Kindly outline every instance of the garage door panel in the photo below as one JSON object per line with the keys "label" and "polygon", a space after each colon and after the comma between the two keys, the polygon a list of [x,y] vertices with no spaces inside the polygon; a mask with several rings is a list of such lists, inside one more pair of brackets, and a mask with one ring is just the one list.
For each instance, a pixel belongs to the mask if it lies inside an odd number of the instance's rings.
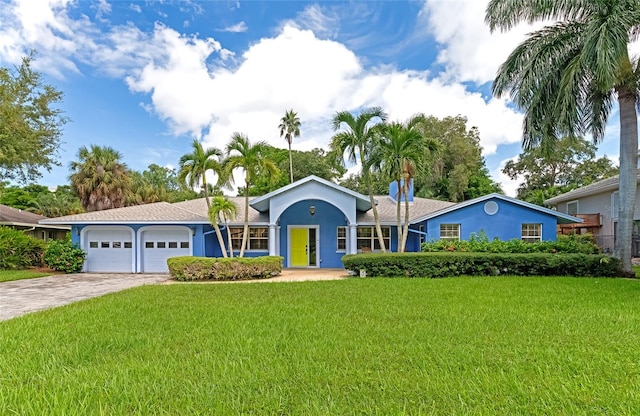
{"label": "garage door panel", "polygon": [[191,254],[190,248],[191,242],[191,232],[181,227],[177,227],[170,229],[164,227],[161,229],[152,229],[144,230],[142,234],[142,271],[148,273],[164,273],[168,272],[167,259],[171,257],[183,256],[187,256]]}
{"label": "garage door panel", "polygon": [[133,247],[131,231],[120,229],[110,229],[106,227],[88,230],[86,236],[88,240],[86,270],[89,272],[118,272],[131,273],[133,261]]}

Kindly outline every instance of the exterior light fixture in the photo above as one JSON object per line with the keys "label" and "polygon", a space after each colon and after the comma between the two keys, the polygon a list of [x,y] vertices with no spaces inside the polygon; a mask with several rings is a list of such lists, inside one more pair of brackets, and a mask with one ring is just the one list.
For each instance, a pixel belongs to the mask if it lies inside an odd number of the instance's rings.
{"label": "exterior light fixture", "polygon": [[309,211],[311,216],[315,215],[315,206],[313,205],[311,205]]}

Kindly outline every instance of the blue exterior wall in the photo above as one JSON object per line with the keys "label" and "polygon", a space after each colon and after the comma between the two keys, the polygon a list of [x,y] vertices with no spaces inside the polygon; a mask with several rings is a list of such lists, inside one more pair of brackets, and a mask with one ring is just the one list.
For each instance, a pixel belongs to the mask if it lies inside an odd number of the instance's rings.
{"label": "blue exterior wall", "polygon": [[[542,223],[542,241],[555,241],[557,221],[555,216],[530,209],[526,207],[496,198],[491,198],[466,207],[461,208],[428,220],[426,229],[428,234],[427,241],[440,239],[440,224],[460,224],[460,238],[467,241],[471,234],[483,230],[490,240],[497,238],[501,240],[519,239],[522,237],[521,230],[522,224],[529,223]],[[486,214],[484,210],[484,204],[489,201],[497,202],[499,208],[497,213],[493,215]]]}
{"label": "blue exterior wall", "polygon": [[[293,225],[298,225],[319,226],[319,267],[324,268],[343,268],[341,258],[346,252],[337,252],[337,227],[347,225],[344,213],[333,205],[323,201],[312,199],[298,202],[292,205],[284,211],[279,220],[280,232],[279,236],[280,240],[280,255],[284,257],[284,266],[288,268],[289,262],[288,243],[288,226]],[[315,215],[310,215],[310,208],[313,204],[315,208]]]}

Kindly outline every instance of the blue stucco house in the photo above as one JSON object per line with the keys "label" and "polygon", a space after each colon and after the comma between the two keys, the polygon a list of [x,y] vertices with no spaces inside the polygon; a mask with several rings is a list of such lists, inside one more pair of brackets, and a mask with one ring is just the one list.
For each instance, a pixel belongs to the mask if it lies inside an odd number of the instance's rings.
{"label": "blue stucco house", "polygon": [[[313,175],[262,196],[250,198],[248,217],[250,226],[246,256],[278,255],[284,257],[284,267],[298,268],[343,268],[341,257],[346,254],[379,251],[370,198]],[[207,206],[204,198],[170,204],[163,202],[73,215],[40,221],[44,224],[71,225],[72,240],[88,253],[83,270],[91,272],[155,273],[167,271],[166,258],[184,255],[222,257],[222,250],[207,216]],[[582,221],[572,216],[498,194],[492,194],[458,204],[410,196],[410,231],[406,251],[419,251],[421,242],[436,239],[466,239],[473,233],[482,230],[491,238],[509,239],[520,238],[530,241],[555,240],[557,223],[576,223]],[[374,200],[378,209],[385,245],[393,251],[397,250],[395,187],[391,183],[389,195],[376,196]],[[238,255],[243,233],[244,197],[230,197],[238,209],[236,217],[228,224],[234,255]]]}

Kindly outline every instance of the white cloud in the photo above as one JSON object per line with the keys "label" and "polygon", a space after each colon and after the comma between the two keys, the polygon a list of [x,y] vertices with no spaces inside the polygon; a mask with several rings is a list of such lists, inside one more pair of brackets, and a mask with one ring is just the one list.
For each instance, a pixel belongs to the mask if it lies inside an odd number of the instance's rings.
{"label": "white cloud", "polygon": [[135,12],[139,13],[143,12],[142,11],[141,7],[137,4],[132,3],[131,5],[130,3],[129,9]]}
{"label": "white cloud", "polygon": [[494,171],[490,172],[495,179],[499,182],[505,194],[512,197],[517,197],[517,191],[520,185],[524,181],[524,177],[520,176],[519,175],[516,179],[512,179],[507,175],[502,172],[502,170],[509,161],[517,162],[519,159],[519,155],[502,160],[499,165],[499,168]]}
{"label": "white cloud", "polygon": [[236,33],[240,33],[245,32],[249,29],[248,28],[245,22],[243,21],[242,21],[238,23],[221,29],[218,29],[218,31]]}

